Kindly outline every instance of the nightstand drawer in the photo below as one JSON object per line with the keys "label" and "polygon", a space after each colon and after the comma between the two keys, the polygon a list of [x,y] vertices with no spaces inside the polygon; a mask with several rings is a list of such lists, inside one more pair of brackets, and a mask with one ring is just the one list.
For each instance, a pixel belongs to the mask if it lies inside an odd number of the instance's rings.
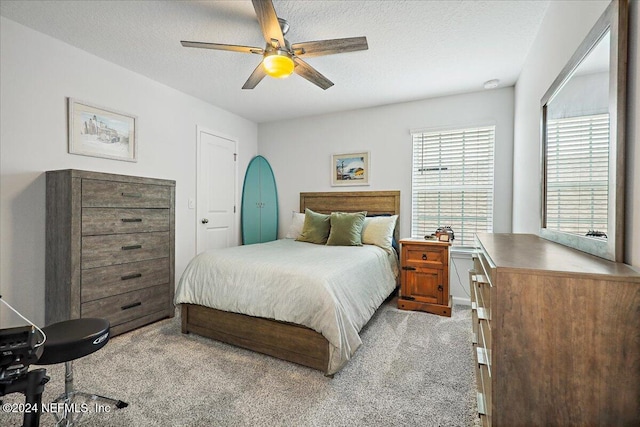
{"label": "nightstand drawer", "polygon": [[421,246],[405,246],[405,261],[409,263],[417,263],[438,266],[446,265],[448,262],[446,249]]}
{"label": "nightstand drawer", "polygon": [[170,187],[159,185],[129,183],[110,181],[102,181],[87,179],[83,179],[82,184],[82,207],[105,207],[170,208],[172,205],[172,191]]}
{"label": "nightstand drawer", "polygon": [[155,232],[149,233],[123,234],[99,236],[87,236],[82,238],[82,248],[81,253],[82,257],[81,268],[85,269],[140,261],[152,259],[169,257],[171,244],[169,232]]}
{"label": "nightstand drawer", "polygon": [[170,213],[169,209],[135,209],[113,208],[85,208],[82,212],[82,236],[92,235],[165,231],[170,230]]}

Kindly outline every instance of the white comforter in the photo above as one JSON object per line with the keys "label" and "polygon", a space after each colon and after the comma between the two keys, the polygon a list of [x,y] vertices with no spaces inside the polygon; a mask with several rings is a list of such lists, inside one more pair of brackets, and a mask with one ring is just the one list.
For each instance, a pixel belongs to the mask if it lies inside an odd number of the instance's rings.
{"label": "white comforter", "polygon": [[288,239],[283,239],[267,243],[242,246],[204,252],[195,257],[188,265],[179,282],[176,292],[175,304],[185,303],[198,304],[222,310],[294,323],[306,326],[322,334],[330,342],[330,359],[328,375],[337,372],[362,343],[358,333],[385,299],[395,287],[398,268],[396,256],[376,246],[368,245],[354,247],[317,245]]}

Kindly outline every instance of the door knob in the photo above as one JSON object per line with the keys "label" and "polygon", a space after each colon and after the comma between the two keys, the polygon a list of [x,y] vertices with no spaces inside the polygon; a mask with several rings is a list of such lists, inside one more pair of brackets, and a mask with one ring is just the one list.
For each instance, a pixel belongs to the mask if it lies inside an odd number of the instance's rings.
{"label": "door knob", "polygon": [[206,218],[204,218],[201,220],[202,224],[206,224],[210,221]]}

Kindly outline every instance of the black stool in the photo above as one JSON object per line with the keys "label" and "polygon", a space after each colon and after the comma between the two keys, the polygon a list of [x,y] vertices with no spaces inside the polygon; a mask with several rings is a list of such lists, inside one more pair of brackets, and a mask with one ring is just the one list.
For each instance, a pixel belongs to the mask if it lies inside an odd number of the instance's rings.
{"label": "black stool", "polygon": [[109,339],[110,325],[109,320],[96,318],[84,318],[64,321],[52,324],[43,328],[46,338],[43,354],[38,360],[37,365],[47,365],[65,362],[65,391],[52,403],[63,403],[62,416],[54,412],[58,425],[71,426],[81,418],[83,412],[78,412],[75,421],[71,403],[76,396],[82,397],[93,401],[100,400],[117,408],[123,408],[129,405],[119,400],[98,395],[74,390],[73,385],[73,370],[72,361],[90,354],[100,349],[106,345]]}

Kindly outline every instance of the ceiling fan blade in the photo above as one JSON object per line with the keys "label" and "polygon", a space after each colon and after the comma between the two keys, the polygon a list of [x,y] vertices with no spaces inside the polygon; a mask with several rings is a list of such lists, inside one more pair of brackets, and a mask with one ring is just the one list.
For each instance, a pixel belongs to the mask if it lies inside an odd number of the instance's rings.
{"label": "ceiling fan blade", "polygon": [[[285,48],[285,43],[284,38],[273,4],[271,0],[252,0],[253,5],[266,42],[269,45],[276,47]],[[279,46],[274,46],[274,44],[279,44]]]}
{"label": "ceiling fan blade", "polygon": [[306,58],[327,55],[364,50],[368,50],[368,45],[366,37],[351,37],[353,38],[348,38],[325,40],[296,43],[291,46],[296,56],[304,57]]}
{"label": "ceiling fan blade", "polygon": [[230,51],[245,53],[263,54],[264,52],[263,48],[255,47],[223,44],[188,41],[181,41],[182,46],[186,47],[199,48]]}
{"label": "ceiling fan blade", "polygon": [[333,83],[320,73],[308,64],[298,57],[294,57],[293,59],[296,65],[294,72],[304,78],[316,85],[324,90],[329,88],[335,84]]}
{"label": "ceiling fan blade", "polygon": [[262,62],[261,61],[254,70],[241,89],[254,89],[257,85],[266,75]]}

